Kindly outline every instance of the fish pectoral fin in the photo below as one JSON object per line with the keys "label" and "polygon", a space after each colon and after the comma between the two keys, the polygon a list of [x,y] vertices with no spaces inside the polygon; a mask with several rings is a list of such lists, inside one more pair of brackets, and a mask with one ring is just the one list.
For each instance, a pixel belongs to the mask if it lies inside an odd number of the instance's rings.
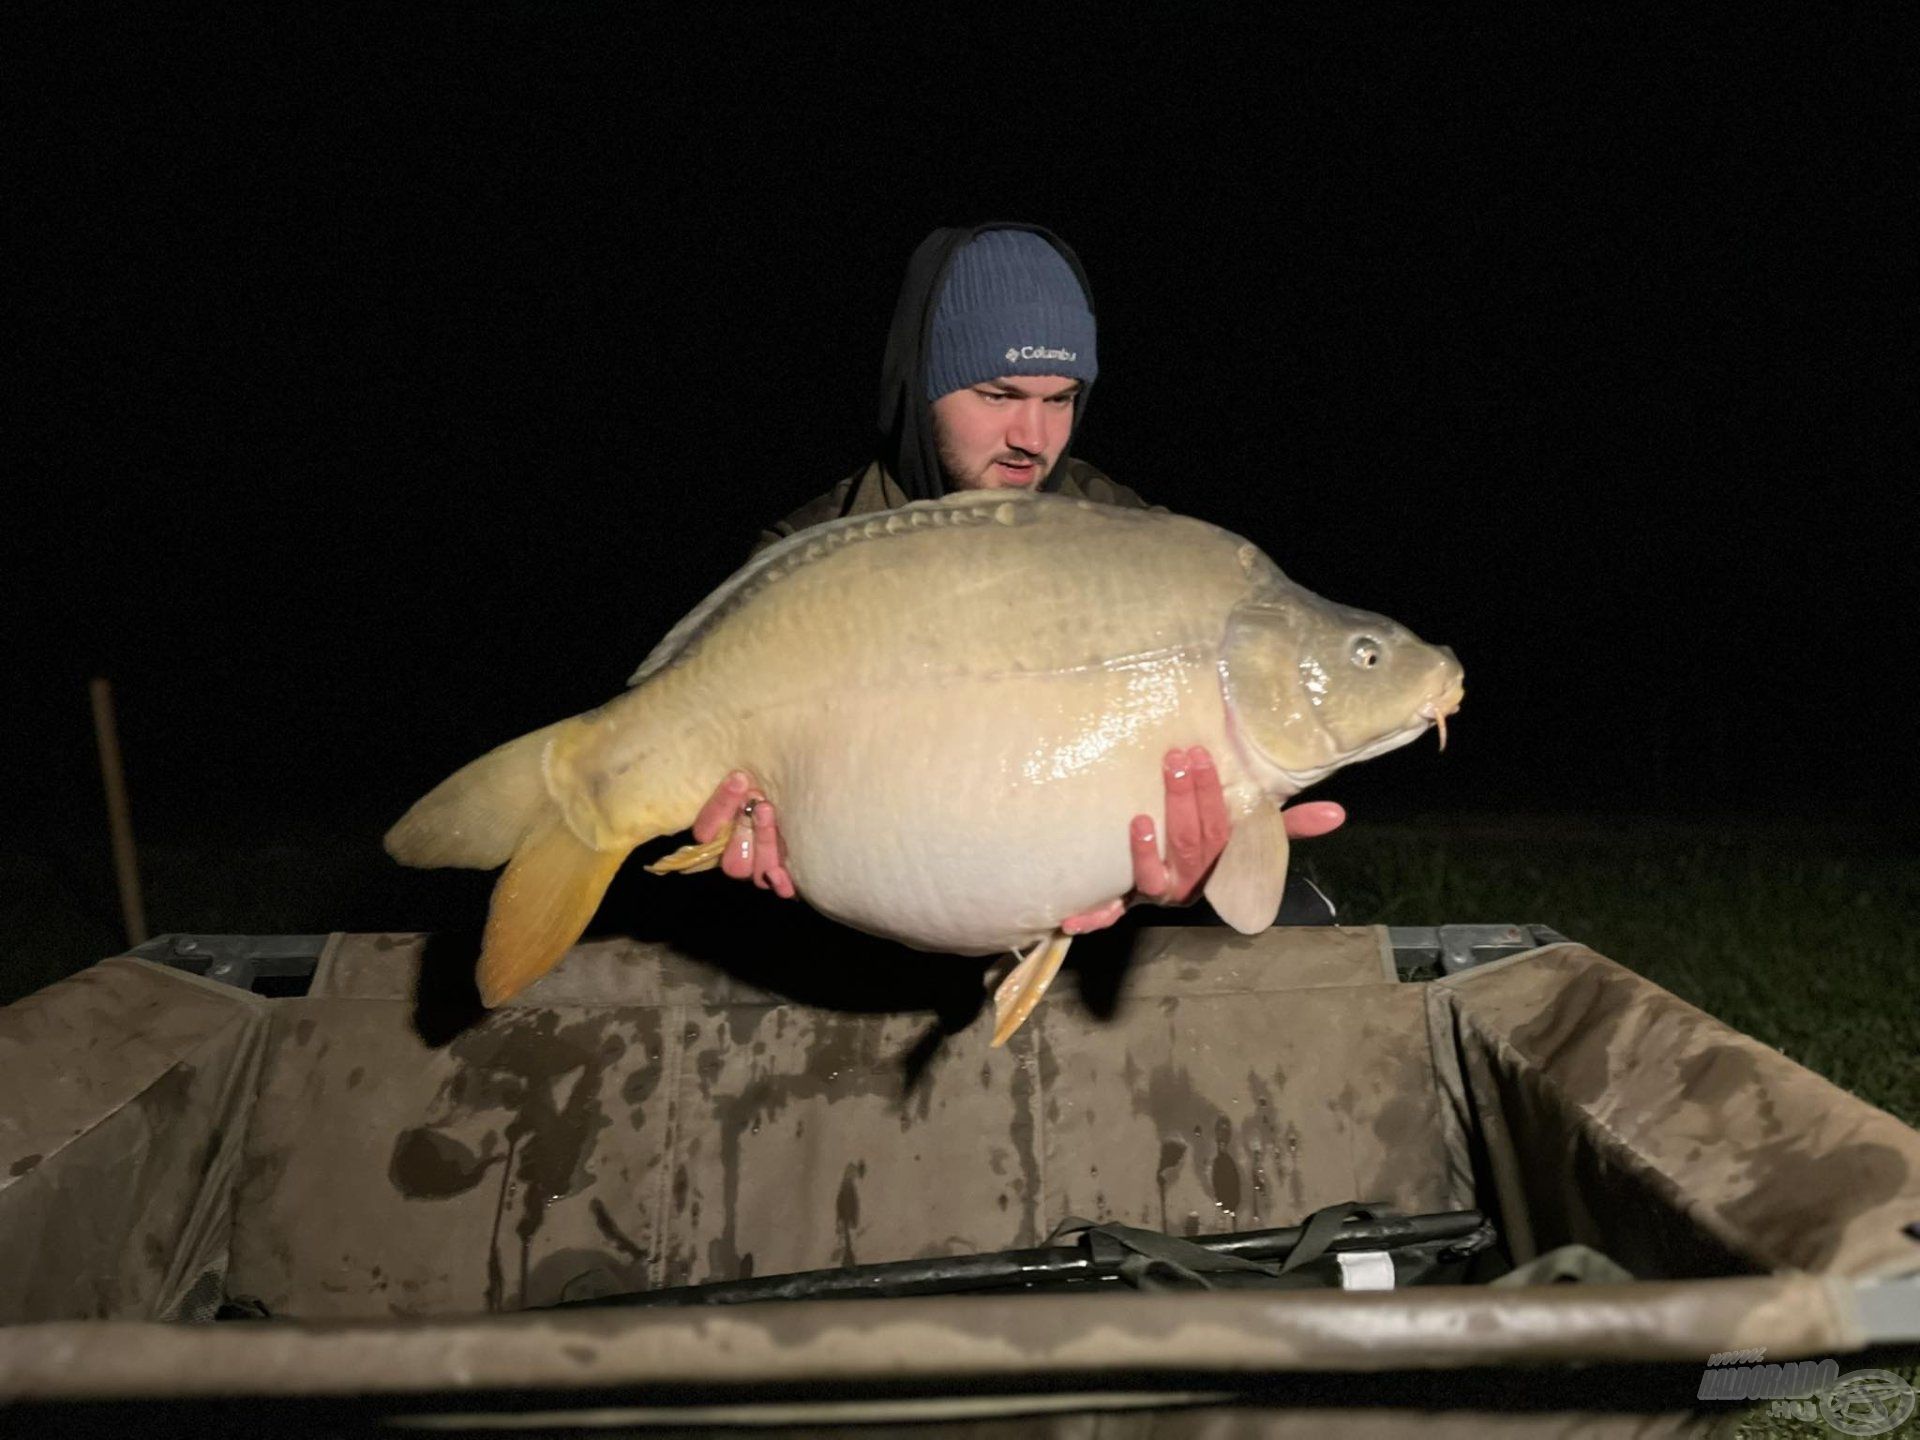
{"label": "fish pectoral fin", "polygon": [[718,866],[731,837],[730,833],[724,832],[719,836],[703,844],[697,843],[685,845],[671,853],[643,867],[649,874],[689,874],[705,872]]}
{"label": "fish pectoral fin", "polygon": [[1221,919],[1240,933],[1253,934],[1269,928],[1277,917],[1284,893],[1290,848],[1280,807],[1263,801],[1251,817],[1237,824],[1205,887],[1204,895]]}
{"label": "fish pectoral fin", "polygon": [[1030,1015],[1057,974],[1073,939],[1063,932],[1056,932],[1036,945],[1002,980],[994,992],[995,1028],[991,1046],[1001,1047]]}
{"label": "fish pectoral fin", "polygon": [[493,892],[476,978],[481,999],[488,1008],[495,1008],[550,970],[582,934],[631,848],[605,852],[584,844],[557,814],[537,826],[515,851]]}

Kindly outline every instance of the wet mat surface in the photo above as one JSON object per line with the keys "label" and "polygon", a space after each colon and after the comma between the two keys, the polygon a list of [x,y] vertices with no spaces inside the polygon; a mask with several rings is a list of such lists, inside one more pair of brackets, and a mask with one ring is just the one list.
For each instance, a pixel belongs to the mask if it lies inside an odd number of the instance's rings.
{"label": "wet mat surface", "polygon": [[630,945],[589,946],[525,998],[435,1045],[422,1040],[412,1002],[419,945],[387,937],[347,937],[323,968],[314,997],[279,1004],[241,1184],[231,1289],[286,1315],[463,1314],[751,1274],[1036,1244],[1069,1212],[1195,1234],[1287,1224],[1324,1205],[1355,1197],[1429,1211],[1467,1202],[1452,1194],[1421,993],[1384,980],[1375,931],[1329,930],[1244,938],[1190,930],[1147,934],[1116,1014],[1102,1019],[1068,993],[1054,996],[1004,1050],[989,1049],[984,1024],[946,1035],[928,1014],[856,1014],[788,1003],[695,963]]}

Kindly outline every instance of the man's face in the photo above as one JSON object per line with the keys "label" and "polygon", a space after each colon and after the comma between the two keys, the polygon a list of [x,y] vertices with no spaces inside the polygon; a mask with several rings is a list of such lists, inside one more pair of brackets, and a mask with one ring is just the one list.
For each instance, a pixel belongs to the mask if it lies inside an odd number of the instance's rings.
{"label": "man's face", "polygon": [[1081,386],[1077,379],[1054,376],[1002,377],[946,394],[932,404],[940,461],[954,490],[1033,488],[1047,475],[1065,447],[1073,426],[1074,398]]}

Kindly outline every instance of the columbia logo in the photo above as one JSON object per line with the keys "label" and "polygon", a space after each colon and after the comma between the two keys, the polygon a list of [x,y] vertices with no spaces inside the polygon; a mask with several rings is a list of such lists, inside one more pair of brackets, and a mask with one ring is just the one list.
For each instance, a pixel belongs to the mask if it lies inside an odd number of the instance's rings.
{"label": "columbia logo", "polygon": [[1018,349],[1014,347],[1010,347],[1005,353],[1005,357],[1007,361],[1012,362],[1017,361],[1020,357],[1020,353]]}

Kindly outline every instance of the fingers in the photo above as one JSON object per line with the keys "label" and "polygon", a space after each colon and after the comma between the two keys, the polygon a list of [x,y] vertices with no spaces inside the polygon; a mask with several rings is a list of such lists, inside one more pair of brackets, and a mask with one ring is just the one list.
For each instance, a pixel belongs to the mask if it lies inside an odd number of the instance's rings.
{"label": "fingers", "polygon": [[1205,849],[1193,770],[1189,752],[1177,749],[1169,751],[1163,761],[1165,795],[1167,859],[1172,879],[1166,899],[1176,904],[1187,898],[1204,867]]}
{"label": "fingers", "polygon": [[1176,905],[1187,903],[1208,875],[1229,841],[1232,823],[1219,773],[1206,747],[1169,750],[1163,758],[1167,851],[1163,859],[1157,847],[1154,820],[1148,815],[1135,816],[1129,831],[1135,888],[1141,896],[1156,903]]}
{"label": "fingers", "polygon": [[1346,814],[1343,807],[1335,802],[1309,802],[1285,808],[1281,813],[1286,833],[1290,839],[1311,838],[1329,833],[1345,822]]}
{"label": "fingers", "polygon": [[705,845],[727,828],[746,800],[751,781],[744,771],[733,771],[716,789],[697,815],[692,828],[694,840]]}
{"label": "fingers", "polygon": [[751,814],[752,846],[750,876],[756,888],[771,889],[770,872],[778,867],[778,841],[775,829],[772,803],[757,794],[750,805]]}
{"label": "fingers", "polygon": [[755,885],[762,889],[772,889],[783,898],[793,898],[795,891],[791,878],[784,866],[784,847],[777,830],[774,804],[770,800],[759,799],[753,807],[751,873]]}
{"label": "fingers", "polygon": [[797,892],[786,866],[784,845],[779,835],[774,807],[743,770],[730,773],[700,810],[691,829],[695,840],[703,845],[730,827],[731,833],[720,861],[721,872],[733,879],[751,880],[758,888],[770,889],[783,898],[793,898]]}
{"label": "fingers", "polygon": [[1134,817],[1130,825],[1130,843],[1135,889],[1145,897],[1156,899],[1163,895],[1169,886],[1171,877],[1160,855],[1154,822],[1151,816],[1143,814]]}
{"label": "fingers", "polygon": [[[744,807],[733,818],[731,836],[721,859],[721,871],[733,879],[750,879],[755,874],[755,830],[754,819]],[[749,791],[745,802],[756,807],[762,802],[757,792]]]}
{"label": "fingers", "polygon": [[1063,920],[1059,927],[1065,934],[1074,935],[1083,934],[1109,927],[1118,921],[1125,912],[1126,907],[1124,899],[1115,899],[1102,905]]}
{"label": "fingers", "polygon": [[1202,861],[1201,876],[1210,870],[1226,847],[1231,829],[1231,822],[1220,778],[1208,751],[1203,747],[1194,747],[1189,752],[1201,833]]}

